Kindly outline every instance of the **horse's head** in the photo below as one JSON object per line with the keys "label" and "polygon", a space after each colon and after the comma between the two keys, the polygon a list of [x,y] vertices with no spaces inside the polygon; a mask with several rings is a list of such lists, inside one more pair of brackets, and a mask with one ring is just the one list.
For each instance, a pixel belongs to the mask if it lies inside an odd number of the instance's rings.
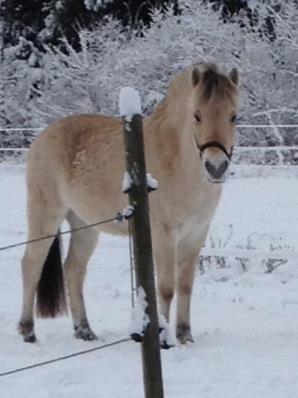
{"label": "horse's head", "polygon": [[194,144],[196,145],[203,163],[206,175],[210,182],[221,182],[223,181],[231,159],[235,138],[235,124],[238,107],[238,85],[239,77],[236,69],[232,69],[230,73],[226,75],[218,72],[216,66],[212,65],[206,65],[202,67],[194,67],[191,72],[192,98],[190,105],[191,130],[194,136]]}

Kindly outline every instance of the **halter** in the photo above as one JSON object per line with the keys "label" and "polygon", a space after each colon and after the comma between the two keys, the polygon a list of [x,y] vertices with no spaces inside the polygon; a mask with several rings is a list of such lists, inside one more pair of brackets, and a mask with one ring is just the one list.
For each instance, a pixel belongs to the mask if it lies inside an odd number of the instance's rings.
{"label": "halter", "polygon": [[210,141],[202,145],[199,145],[199,144],[195,135],[194,134],[195,141],[198,149],[200,153],[200,157],[202,157],[203,153],[206,149],[211,147],[215,147],[219,149],[224,152],[224,153],[230,162],[233,152],[233,148],[232,146],[230,152],[228,152],[225,146],[221,143],[217,141]]}

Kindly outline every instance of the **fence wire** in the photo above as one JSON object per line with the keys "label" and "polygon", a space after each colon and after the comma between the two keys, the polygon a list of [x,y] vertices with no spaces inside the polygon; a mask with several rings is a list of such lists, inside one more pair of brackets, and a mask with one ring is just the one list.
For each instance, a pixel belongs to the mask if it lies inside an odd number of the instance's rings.
{"label": "fence wire", "polygon": [[53,234],[46,235],[41,237],[25,241],[0,247],[0,252],[6,250],[33,243],[49,239],[68,234],[97,226],[111,222],[121,222],[125,219],[127,219],[127,217],[121,213],[119,212],[118,212],[115,217],[103,220],[92,224],[84,225],[84,226],[71,229],[63,231],[58,231],[57,233]]}
{"label": "fence wire", "polygon": [[62,356],[49,360],[37,363],[23,367],[14,369],[0,373],[0,377],[2,377],[22,372],[54,363],[79,356],[87,354],[117,345],[121,344],[125,342],[131,341],[131,338],[124,338],[119,340],[118,340],[105,344],[88,349]]}
{"label": "fence wire", "polygon": [[[80,227],[58,232],[57,234],[51,234],[34,239],[5,246],[0,247],[0,251],[2,251],[17,247],[26,245],[32,243],[38,242],[44,240],[67,234],[90,228],[111,222],[117,222],[119,223],[127,219],[130,225],[130,219],[133,214],[134,213],[128,214],[124,208],[123,212],[118,212],[115,217],[110,218],[91,224]],[[49,360],[37,363],[23,367],[14,369],[0,373],[0,377],[2,377],[22,372],[54,363],[68,359],[87,354],[106,348],[108,348],[131,340],[131,338],[124,338],[119,340],[118,340],[89,349],[84,350],[74,353],[62,356]],[[132,272],[132,253],[131,242],[129,242],[130,250],[130,255],[131,267],[130,271]],[[131,231],[130,226],[129,228],[129,234]],[[134,293],[132,289],[132,298]],[[130,288],[133,289],[133,284]]]}

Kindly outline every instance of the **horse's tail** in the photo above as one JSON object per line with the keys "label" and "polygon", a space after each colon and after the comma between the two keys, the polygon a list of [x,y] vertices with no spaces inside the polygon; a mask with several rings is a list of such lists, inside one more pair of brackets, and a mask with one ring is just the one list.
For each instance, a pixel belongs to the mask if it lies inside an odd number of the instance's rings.
{"label": "horse's tail", "polygon": [[53,318],[59,314],[66,313],[67,309],[65,294],[64,282],[62,266],[61,245],[61,239],[59,235],[57,235],[54,240],[50,248],[44,264],[37,290],[37,314],[41,317],[51,317]]}

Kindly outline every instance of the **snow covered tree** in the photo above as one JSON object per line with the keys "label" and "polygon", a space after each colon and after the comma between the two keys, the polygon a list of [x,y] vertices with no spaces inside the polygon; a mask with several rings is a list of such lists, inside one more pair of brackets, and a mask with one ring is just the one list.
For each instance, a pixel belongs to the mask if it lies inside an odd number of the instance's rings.
{"label": "snow covered tree", "polygon": [[4,21],[4,25],[3,38],[5,46],[13,46],[19,44],[20,37],[31,43],[31,47],[35,47],[39,50],[43,49],[44,45],[59,46],[62,38],[66,38],[73,47],[79,51],[78,31],[83,28],[91,28],[103,20],[105,16],[112,16],[121,21],[123,25],[128,25],[135,28],[139,23],[143,23],[148,26],[151,20],[151,11],[155,6],[165,11],[169,4],[174,4],[177,10],[177,0],[129,0],[125,1],[115,0],[24,0],[21,2],[18,0],[2,0],[0,4],[0,16]]}
{"label": "snow covered tree", "polygon": [[[164,13],[157,11],[152,14],[151,28],[139,36],[125,30],[119,22],[110,19],[91,30],[80,30],[78,34],[80,45],[80,51],[75,50],[70,42],[63,39],[64,52],[59,49],[48,49],[45,54],[41,68],[30,66],[24,61],[16,59],[14,55],[17,48],[5,50],[4,75],[5,94],[7,98],[4,112],[6,123],[25,125],[43,125],[55,119],[72,113],[97,112],[113,115],[117,114],[117,99],[120,89],[127,85],[137,88],[141,93],[145,113],[149,113],[165,94],[170,78],[187,65],[199,61],[208,61],[215,62],[229,68],[236,66],[241,70],[242,98],[240,121],[248,123],[297,123],[297,104],[294,100],[296,97],[298,76],[297,71],[298,57],[297,40],[297,4],[294,0],[285,2],[277,13],[269,4],[257,3],[254,10],[260,16],[253,30],[249,23],[240,26],[239,21],[246,22],[245,17],[235,14],[228,24],[222,20],[221,15],[202,3],[189,0],[181,0],[180,5],[181,12],[178,16],[172,8]],[[297,137],[289,130],[276,129],[271,131],[259,129],[254,131],[241,130],[240,143],[254,145],[289,143],[297,143]],[[275,18],[275,41],[260,33],[265,19],[269,14]]]}

